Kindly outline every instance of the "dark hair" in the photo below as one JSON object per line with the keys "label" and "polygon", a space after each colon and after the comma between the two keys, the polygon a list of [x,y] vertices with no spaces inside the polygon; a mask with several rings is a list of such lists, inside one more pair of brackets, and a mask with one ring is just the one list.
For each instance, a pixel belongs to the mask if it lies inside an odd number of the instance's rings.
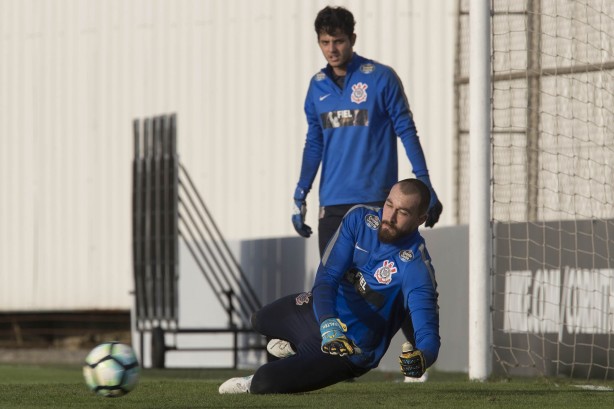
{"label": "dark hair", "polygon": [[430,203],[430,191],[426,184],[417,179],[409,178],[399,181],[398,184],[401,192],[407,195],[414,194],[419,194],[421,198],[420,203],[418,210],[421,215],[426,214],[428,207]]}
{"label": "dark hair", "polygon": [[333,7],[327,6],[319,12],[315,20],[315,31],[318,36],[324,33],[333,36],[339,29],[350,37],[354,32],[355,21],[353,15],[350,11],[343,7]]}

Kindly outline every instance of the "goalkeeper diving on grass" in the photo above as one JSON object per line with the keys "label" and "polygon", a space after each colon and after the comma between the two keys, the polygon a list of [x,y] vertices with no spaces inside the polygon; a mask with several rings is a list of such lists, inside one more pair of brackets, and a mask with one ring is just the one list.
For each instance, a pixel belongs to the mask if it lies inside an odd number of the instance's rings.
{"label": "goalkeeper diving on grass", "polygon": [[271,339],[267,347],[270,353],[282,359],[269,362],[257,369],[254,375],[229,379],[218,388],[220,393],[251,393],[255,394],[298,393],[316,390],[347,380],[359,377],[377,366],[405,318],[409,315],[413,324],[414,339],[411,346],[398,346],[401,371],[405,376],[418,378],[436,361],[440,346],[437,284],[430,257],[418,227],[425,222],[430,199],[429,187],[417,179],[406,179],[394,184],[382,208],[358,204],[346,214],[339,228],[328,244],[320,262],[311,292],[290,295],[277,300],[253,314],[251,322],[255,330]]}

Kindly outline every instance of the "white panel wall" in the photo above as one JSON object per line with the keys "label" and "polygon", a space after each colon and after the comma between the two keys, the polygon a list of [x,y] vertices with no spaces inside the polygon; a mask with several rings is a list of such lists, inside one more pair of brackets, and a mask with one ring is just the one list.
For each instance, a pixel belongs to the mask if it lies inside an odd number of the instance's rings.
{"label": "white panel wall", "polygon": [[[178,116],[179,152],[224,235],[232,240],[295,235],[290,220],[291,198],[298,176],[306,126],[301,108],[309,79],[325,62],[317,46],[312,24],[316,14],[327,2],[295,0],[0,0],[0,221],[0,310],[23,310],[101,308],[128,308],[131,304],[132,274],[130,213],[131,193],[132,119],[175,111]],[[436,187],[445,207],[441,225],[452,222],[452,96],[455,1],[347,0],[334,3],[348,6],[357,17],[357,52],[394,67],[404,82]],[[308,200],[308,223],[317,226],[317,183]],[[410,175],[410,166],[401,159],[401,176]]]}

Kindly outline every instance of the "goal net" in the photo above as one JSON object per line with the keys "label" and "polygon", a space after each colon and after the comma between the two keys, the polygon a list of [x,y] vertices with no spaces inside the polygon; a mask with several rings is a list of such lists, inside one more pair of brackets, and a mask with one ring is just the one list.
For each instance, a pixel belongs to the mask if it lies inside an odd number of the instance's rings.
{"label": "goal net", "polygon": [[[493,337],[493,371],[505,375],[535,375],[614,379],[614,0],[493,0],[491,24],[492,103],[491,108],[491,212],[493,227],[492,311]],[[457,115],[457,221],[467,224],[471,199],[468,195],[469,97],[469,0],[460,0],[456,73]]]}

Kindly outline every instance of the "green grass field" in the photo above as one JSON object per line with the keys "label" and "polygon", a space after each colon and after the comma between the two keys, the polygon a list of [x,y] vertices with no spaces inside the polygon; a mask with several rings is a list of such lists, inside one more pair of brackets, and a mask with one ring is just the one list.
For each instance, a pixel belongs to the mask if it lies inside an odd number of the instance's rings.
{"label": "green grass field", "polygon": [[[85,387],[79,366],[0,365],[0,408],[206,408],[415,408],[557,408],[614,408],[614,392],[584,389],[578,386],[590,384],[585,381],[561,379],[528,379],[522,378],[480,383],[467,381],[467,375],[431,372],[429,382],[422,384],[400,384],[400,375],[373,371],[353,382],[344,382],[316,392],[294,395],[219,395],[216,388],[229,377],[248,374],[244,371],[218,370],[146,370],[142,372],[140,382],[134,391],[122,398],[105,398],[94,395]],[[590,382],[591,386],[614,387],[614,382]]]}

